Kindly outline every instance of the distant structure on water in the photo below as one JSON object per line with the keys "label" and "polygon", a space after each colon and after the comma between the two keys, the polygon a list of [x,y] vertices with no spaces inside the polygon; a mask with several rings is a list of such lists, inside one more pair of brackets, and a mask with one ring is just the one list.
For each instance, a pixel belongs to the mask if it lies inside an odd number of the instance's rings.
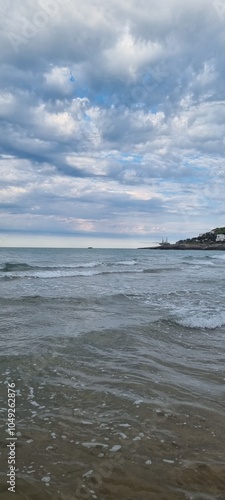
{"label": "distant structure on water", "polygon": [[169,244],[167,236],[165,240],[164,239],[163,237],[161,243],[158,244],[160,245],[162,245],[160,246]]}

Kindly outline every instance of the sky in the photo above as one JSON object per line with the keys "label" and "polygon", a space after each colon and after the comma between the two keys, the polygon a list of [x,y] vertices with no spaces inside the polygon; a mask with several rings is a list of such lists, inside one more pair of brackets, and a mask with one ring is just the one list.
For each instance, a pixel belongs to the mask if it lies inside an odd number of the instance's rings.
{"label": "sky", "polygon": [[224,184],[225,176],[225,0],[162,0],[158,2],[151,0],[39,0],[0,0],[0,65],[0,246],[95,247],[118,247],[133,248],[154,244],[167,237],[170,242],[194,236],[225,224]]}

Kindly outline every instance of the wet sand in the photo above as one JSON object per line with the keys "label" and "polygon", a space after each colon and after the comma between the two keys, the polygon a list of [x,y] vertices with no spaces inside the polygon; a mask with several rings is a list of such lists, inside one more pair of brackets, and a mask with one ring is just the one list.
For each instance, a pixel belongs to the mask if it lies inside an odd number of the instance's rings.
{"label": "wet sand", "polygon": [[[206,398],[191,397],[190,392],[184,389],[182,397],[181,390],[168,384],[158,384],[158,393],[146,392],[146,398],[132,402],[124,396],[124,400],[118,399],[117,388],[118,383],[122,384],[119,373],[114,368],[111,389],[104,392],[102,376],[95,382],[97,390],[73,386],[69,372],[62,377],[62,372],[58,366],[58,386],[50,376],[46,385],[41,366],[39,372],[34,374],[33,386],[36,400],[29,399],[30,392],[28,387],[24,387],[21,396],[17,398],[17,475],[15,500],[29,499],[40,500],[44,498],[60,500],[104,499],[138,500],[157,499],[161,500],[208,499],[225,499],[225,469],[224,408],[217,400]],[[6,452],[5,443],[1,439],[3,464],[0,486],[1,498],[8,499],[10,494],[6,490],[5,474],[6,470]],[[124,390],[137,390],[137,386],[141,383],[137,376],[124,381]],[[163,391],[164,397],[159,397]]]}

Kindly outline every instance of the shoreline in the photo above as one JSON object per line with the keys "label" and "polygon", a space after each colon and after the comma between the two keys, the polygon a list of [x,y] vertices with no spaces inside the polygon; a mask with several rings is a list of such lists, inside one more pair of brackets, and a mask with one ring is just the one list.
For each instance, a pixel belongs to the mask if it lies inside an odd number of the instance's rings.
{"label": "shoreline", "polygon": [[225,244],[219,244],[221,243],[217,244],[207,245],[203,245],[175,244],[168,244],[162,245],[155,247],[140,247],[137,249],[150,250],[197,250],[197,251],[201,250],[208,251],[208,250],[213,251],[225,251]]}

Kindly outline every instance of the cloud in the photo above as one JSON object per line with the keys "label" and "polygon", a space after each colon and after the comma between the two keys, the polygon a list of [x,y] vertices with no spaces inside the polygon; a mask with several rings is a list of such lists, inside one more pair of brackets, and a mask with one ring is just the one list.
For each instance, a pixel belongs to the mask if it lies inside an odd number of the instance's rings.
{"label": "cloud", "polygon": [[164,0],[159,4],[154,1],[114,0],[103,3],[98,0],[85,2],[53,0],[32,4],[27,1],[15,3],[10,0],[0,0],[1,24],[1,42],[0,143],[1,182],[0,199],[2,231],[32,234],[79,235],[122,239],[122,234],[140,240],[141,235],[155,236],[155,228],[173,239],[224,224],[223,188],[225,173],[224,161],[225,145],[224,43],[225,25],[225,1],[194,1],[184,4],[177,0]]}

